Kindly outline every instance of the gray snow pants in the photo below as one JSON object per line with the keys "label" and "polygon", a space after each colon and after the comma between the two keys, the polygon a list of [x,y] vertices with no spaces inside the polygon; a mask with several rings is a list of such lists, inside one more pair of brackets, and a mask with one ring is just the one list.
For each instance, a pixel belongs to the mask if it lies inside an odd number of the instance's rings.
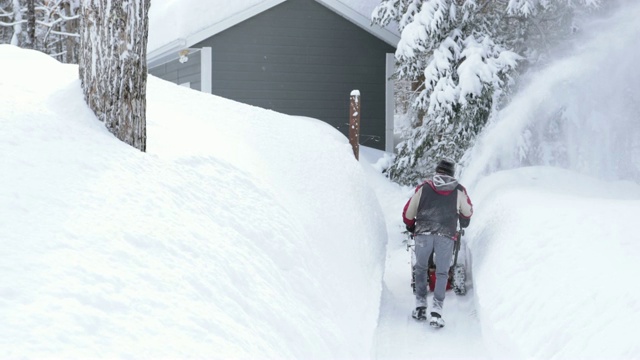
{"label": "gray snow pants", "polygon": [[434,260],[436,267],[436,282],[434,290],[433,305],[432,311],[442,314],[442,310],[451,263],[454,244],[454,240],[438,235],[431,235],[419,234],[415,236],[415,249],[416,259],[415,270],[416,306],[427,306],[426,298],[427,294],[428,276],[428,261],[431,253],[435,248],[435,255]]}

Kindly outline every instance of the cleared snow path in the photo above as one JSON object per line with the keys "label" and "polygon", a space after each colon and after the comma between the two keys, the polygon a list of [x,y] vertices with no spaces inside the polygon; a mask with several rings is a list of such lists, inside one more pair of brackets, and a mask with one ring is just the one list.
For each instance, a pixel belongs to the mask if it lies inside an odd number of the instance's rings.
{"label": "cleared snow path", "polygon": [[488,359],[487,352],[482,343],[479,322],[476,315],[473,292],[472,288],[465,296],[456,296],[452,291],[448,291],[445,301],[444,318],[447,325],[442,329],[431,329],[427,323],[418,323],[410,317],[410,313],[414,306],[414,298],[410,285],[410,266],[409,255],[401,237],[391,233],[388,248],[387,261],[380,315],[376,343],[377,347],[375,357],[379,359],[421,359],[427,357],[431,359]]}
{"label": "cleared snow path", "polygon": [[[416,304],[410,285],[410,255],[406,248],[405,238],[402,232],[404,228],[401,218],[402,207],[413,193],[413,188],[402,187],[385,179],[382,175],[369,176],[369,179],[381,179],[371,184],[375,191],[384,213],[389,236],[387,248],[386,264],[379,320],[373,352],[373,357],[377,359],[488,359],[488,353],[483,344],[479,322],[476,315],[473,288],[464,296],[456,296],[452,291],[448,291],[445,301],[444,316],[447,325],[442,329],[431,329],[427,323],[418,323],[411,318],[410,314]],[[370,157],[369,162],[375,163],[376,155],[364,153],[363,158]],[[365,166],[365,170],[375,172],[375,167]],[[433,294],[429,293],[429,301]]]}

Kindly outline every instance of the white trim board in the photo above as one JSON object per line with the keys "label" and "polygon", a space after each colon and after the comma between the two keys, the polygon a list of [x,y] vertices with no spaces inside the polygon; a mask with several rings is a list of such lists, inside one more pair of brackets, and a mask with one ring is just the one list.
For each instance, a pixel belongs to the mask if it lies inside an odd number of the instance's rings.
{"label": "white trim board", "polygon": [[201,56],[201,90],[202,92],[212,94],[212,71],[213,67],[212,62],[212,47],[203,47],[200,52]]}
{"label": "white trim board", "polygon": [[394,82],[393,75],[395,71],[395,54],[389,52],[386,56],[386,67],[385,76],[386,80],[385,91],[385,151],[393,154],[395,149],[394,130],[395,123],[394,119],[395,115],[395,105]]}

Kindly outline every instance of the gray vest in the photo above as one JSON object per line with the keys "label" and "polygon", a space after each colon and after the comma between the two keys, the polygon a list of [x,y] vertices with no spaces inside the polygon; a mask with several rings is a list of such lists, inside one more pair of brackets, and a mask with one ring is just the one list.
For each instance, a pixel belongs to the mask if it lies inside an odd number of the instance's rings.
{"label": "gray vest", "polygon": [[453,238],[456,234],[458,217],[457,206],[457,200],[460,184],[450,193],[446,195],[437,193],[428,183],[422,186],[422,192],[417,212],[415,233],[420,234],[431,233]]}

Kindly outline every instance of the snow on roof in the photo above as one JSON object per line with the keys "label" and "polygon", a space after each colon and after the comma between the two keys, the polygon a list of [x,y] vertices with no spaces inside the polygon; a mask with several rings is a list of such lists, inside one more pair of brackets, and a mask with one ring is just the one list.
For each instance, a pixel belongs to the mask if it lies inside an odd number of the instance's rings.
{"label": "snow on roof", "polygon": [[[199,42],[247,19],[280,4],[287,0],[235,0],[231,1],[211,0],[166,0],[152,4],[149,13],[149,35],[148,44],[149,62],[153,60],[172,52],[176,52]],[[370,21],[372,11],[379,4],[381,0],[315,0],[395,47],[399,39],[399,33],[392,27],[382,28],[378,26],[371,26]]]}

